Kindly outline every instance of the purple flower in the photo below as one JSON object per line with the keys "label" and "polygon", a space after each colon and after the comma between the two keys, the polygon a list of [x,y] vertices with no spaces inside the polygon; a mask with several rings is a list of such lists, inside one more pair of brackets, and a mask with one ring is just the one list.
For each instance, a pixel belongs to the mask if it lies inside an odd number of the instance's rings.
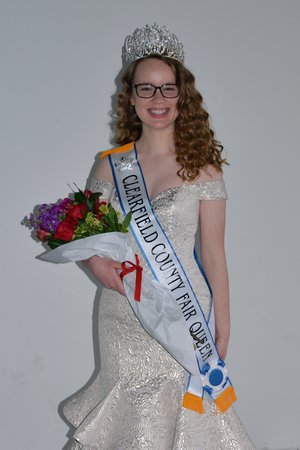
{"label": "purple flower", "polygon": [[42,229],[54,235],[60,222],[63,220],[66,213],[68,211],[73,207],[73,203],[70,199],[66,198],[54,204],[53,203],[47,204],[36,205],[32,213],[27,218],[27,216],[23,219],[22,224],[26,225],[27,227],[35,230]]}

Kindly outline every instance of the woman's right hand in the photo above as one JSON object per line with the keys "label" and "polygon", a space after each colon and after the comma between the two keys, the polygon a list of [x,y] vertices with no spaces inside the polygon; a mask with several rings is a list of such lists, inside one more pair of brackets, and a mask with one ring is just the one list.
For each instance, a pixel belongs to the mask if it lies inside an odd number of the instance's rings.
{"label": "woman's right hand", "polygon": [[104,258],[97,256],[93,256],[85,261],[84,262],[85,266],[89,269],[95,278],[106,288],[114,290],[125,296],[125,292],[122,280],[121,279],[119,273],[122,270],[121,263],[114,260],[110,258]]}

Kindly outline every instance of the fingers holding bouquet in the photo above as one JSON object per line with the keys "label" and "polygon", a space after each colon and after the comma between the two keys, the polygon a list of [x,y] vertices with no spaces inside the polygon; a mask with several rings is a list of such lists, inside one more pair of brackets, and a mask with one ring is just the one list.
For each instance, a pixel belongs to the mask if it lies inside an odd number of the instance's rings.
{"label": "fingers holding bouquet", "polygon": [[125,292],[124,288],[123,283],[120,277],[120,272],[122,269],[121,263],[110,258],[104,258],[97,256],[93,256],[84,262],[85,265],[90,271],[97,280],[106,288],[111,289],[118,292],[125,297]]}

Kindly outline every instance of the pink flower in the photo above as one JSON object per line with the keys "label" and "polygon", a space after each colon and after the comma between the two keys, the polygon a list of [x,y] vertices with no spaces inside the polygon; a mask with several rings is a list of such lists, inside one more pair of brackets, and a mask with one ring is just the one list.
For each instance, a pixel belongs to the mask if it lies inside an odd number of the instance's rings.
{"label": "pink flower", "polygon": [[36,233],[38,238],[43,241],[46,241],[51,235],[52,234],[46,231],[41,228],[39,228]]}

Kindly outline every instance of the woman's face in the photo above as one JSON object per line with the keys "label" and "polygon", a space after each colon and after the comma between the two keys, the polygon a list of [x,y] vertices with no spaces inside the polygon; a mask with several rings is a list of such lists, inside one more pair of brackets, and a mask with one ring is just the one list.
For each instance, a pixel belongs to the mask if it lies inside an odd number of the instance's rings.
{"label": "woman's face", "polygon": [[[131,103],[135,108],[136,113],[140,119],[144,127],[151,129],[162,130],[169,129],[173,131],[175,121],[178,115],[177,107],[178,97],[174,98],[164,98],[158,88],[153,98],[140,98],[137,94],[135,89],[132,90]],[[151,84],[155,86],[161,86],[167,84],[176,84],[176,77],[171,67],[161,60],[153,58],[149,58],[142,61],[136,66],[133,83],[134,85],[141,84]]]}

